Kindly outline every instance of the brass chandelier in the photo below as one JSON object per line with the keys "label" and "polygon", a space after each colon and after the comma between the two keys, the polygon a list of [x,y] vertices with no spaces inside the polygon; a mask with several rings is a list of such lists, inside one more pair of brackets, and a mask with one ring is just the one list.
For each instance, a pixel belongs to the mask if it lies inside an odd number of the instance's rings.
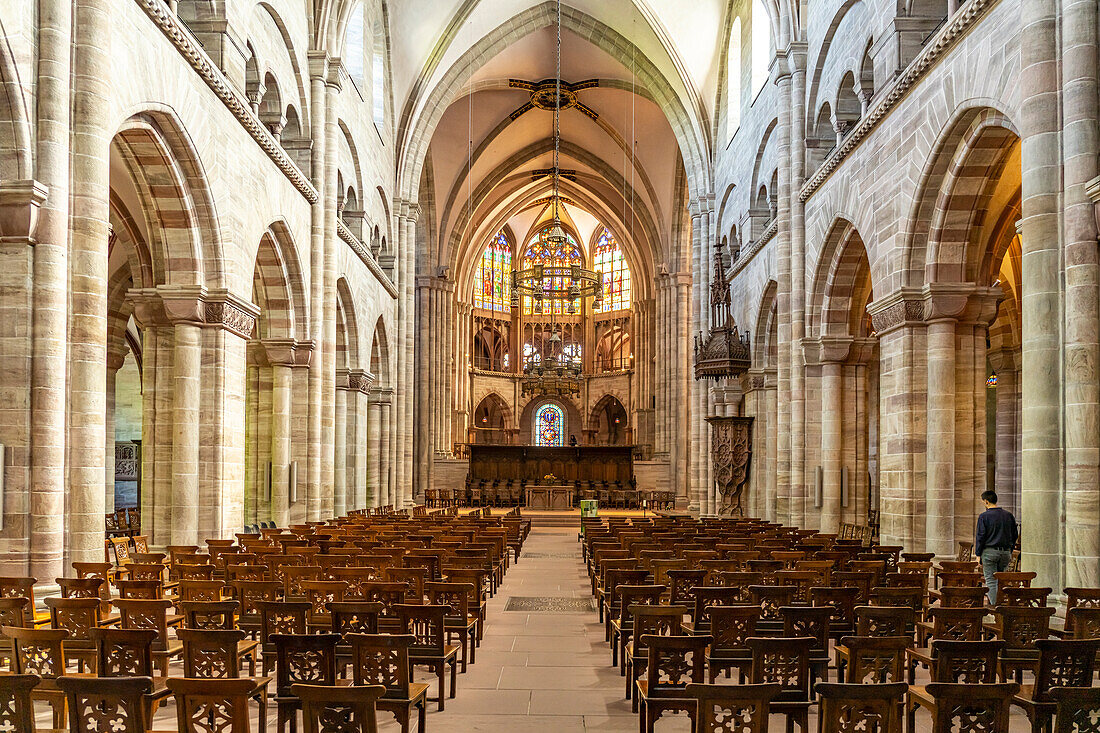
{"label": "brass chandelier", "polygon": [[[521,296],[531,297],[534,313],[543,313],[545,301],[551,301],[549,309],[551,335],[546,347],[546,355],[537,361],[531,360],[525,364],[521,387],[523,396],[538,395],[569,396],[579,394],[583,385],[580,360],[565,354],[561,336],[554,324],[555,302],[564,301],[564,311],[573,316],[577,311],[577,304],[582,298],[593,297],[594,308],[600,308],[603,298],[603,279],[600,270],[589,270],[576,265],[538,265],[512,272],[511,308],[518,308]],[[557,9],[556,69],[554,91],[556,103],[552,105],[554,117],[554,148],[552,174],[553,194],[553,222],[545,241],[553,252],[563,251],[567,243],[567,236],[561,224],[558,210],[559,192],[560,111],[562,107],[561,58],[561,8],[558,0]]]}

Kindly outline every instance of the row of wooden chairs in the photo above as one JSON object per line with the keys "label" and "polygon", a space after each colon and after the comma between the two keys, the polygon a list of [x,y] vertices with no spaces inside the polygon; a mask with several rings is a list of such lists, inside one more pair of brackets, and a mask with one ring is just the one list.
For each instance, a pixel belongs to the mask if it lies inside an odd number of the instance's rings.
{"label": "row of wooden chairs", "polygon": [[[931,555],[875,546],[870,554],[840,543],[854,538],[822,536],[746,520],[726,524],[680,520],[593,522],[584,528],[585,554],[615,664],[620,653],[628,698],[635,687],[644,731],[667,709],[699,712],[696,730],[711,730],[700,722],[704,710],[696,695],[685,695],[686,684],[699,685],[736,671],[740,682],[755,686],[778,682],[778,711],[804,728],[806,707],[816,703],[812,689],[820,695],[822,730],[836,730],[831,697],[843,694],[863,701],[858,709],[869,714],[889,696],[898,712],[904,707],[911,731],[917,707],[931,711],[937,731],[988,700],[1001,701],[987,711],[1002,723],[986,730],[1006,730],[1010,703],[1024,708],[1036,731],[1047,729],[1058,705],[1054,691],[1069,686],[1092,687],[1094,663],[1100,646],[1100,589],[1072,589],[1066,641],[1048,638],[1054,609],[1046,606],[1050,589],[1030,588],[1034,573],[1001,573],[997,608],[983,608],[985,589],[975,563],[933,565]],[[839,679],[847,672],[849,681],[840,687],[828,686],[831,645]],[[930,666],[932,685],[913,685],[916,665]],[[864,583],[830,587],[828,582],[853,580],[856,575],[868,575]],[[1066,706],[1095,695],[1086,690],[1080,695],[1065,693]],[[738,686],[719,685],[707,695],[721,695]],[[1035,676],[1034,684],[1019,686],[1024,670]],[[669,685],[670,669],[679,672],[678,682]],[[898,720],[879,730],[902,730]],[[670,550],[651,540],[669,538]]]}

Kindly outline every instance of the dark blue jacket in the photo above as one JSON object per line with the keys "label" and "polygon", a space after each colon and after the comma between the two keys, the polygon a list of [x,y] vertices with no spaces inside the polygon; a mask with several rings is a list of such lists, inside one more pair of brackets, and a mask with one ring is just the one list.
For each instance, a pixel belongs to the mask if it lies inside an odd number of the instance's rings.
{"label": "dark blue jacket", "polygon": [[984,549],[991,548],[1011,551],[1015,546],[1017,538],[1017,528],[1014,516],[1007,510],[997,507],[985,510],[978,518],[976,531],[975,554],[979,557]]}

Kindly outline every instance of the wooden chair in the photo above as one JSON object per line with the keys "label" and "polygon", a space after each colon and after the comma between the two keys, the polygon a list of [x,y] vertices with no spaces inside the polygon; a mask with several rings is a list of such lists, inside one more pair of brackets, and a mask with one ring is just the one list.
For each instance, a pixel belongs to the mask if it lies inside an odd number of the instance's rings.
{"label": "wooden chair", "polygon": [[119,598],[126,599],[158,600],[164,598],[164,593],[163,582],[156,580],[136,580],[128,579],[117,581],[116,586],[119,592]]}
{"label": "wooden chair", "polygon": [[914,625],[916,619],[914,610],[910,607],[863,606],[855,608],[856,626],[856,636],[907,636],[912,639]]}
{"label": "wooden chair", "polygon": [[946,608],[982,608],[985,604],[987,593],[985,586],[943,586],[938,592],[940,600],[940,606]]}
{"label": "wooden chair", "polygon": [[294,684],[313,683],[332,687],[336,685],[336,646],[341,638],[336,634],[287,634],[275,633],[270,638],[276,648],[277,668],[275,700],[277,707],[277,730],[281,733],[289,721],[291,733],[296,731],[297,710],[301,708],[301,702],[291,689]]}
{"label": "wooden chair", "polygon": [[915,713],[917,707],[923,707],[932,714],[932,733],[951,733],[958,730],[965,730],[974,733],[1009,733],[1009,708],[1019,687],[1017,683],[983,684],[963,684],[931,683],[925,688],[910,688],[906,701],[908,730],[915,731]]}
{"label": "wooden chair", "polygon": [[88,577],[90,578],[57,578],[56,581],[60,589],[62,598],[102,598],[101,588],[106,581],[102,578]]}
{"label": "wooden chair", "polygon": [[220,580],[181,579],[178,588],[178,600],[182,602],[201,601],[211,602],[222,601],[225,597],[226,584]]}
{"label": "wooden chair", "polygon": [[791,733],[794,724],[798,725],[801,733],[807,733],[808,710],[811,705],[809,676],[811,648],[815,640],[811,637],[778,638],[752,637],[745,641],[752,653],[751,683],[755,684],[766,683],[778,683],[782,689],[772,701],[772,712],[782,714],[786,717],[787,732]]}
{"label": "wooden chair", "polygon": [[625,672],[626,684],[625,698],[632,700],[632,711],[637,713],[637,702],[633,695],[636,680],[640,677],[648,660],[648,650],[642,639],[645,635],[682,636],[682,626],[683,610],[677,607],[643,604],[632,605],[630,611],[633,618],[633,634],[624,651],[623,658],[626,664]]}
{"label": "wooden chair", "polygon": [[688,683],[703,683],[705,674],[706,649],[710,642],[710,636],[673,636],[647,635],[639,640],[648,650],[645,678],[636,680],[636,697],[642,733],[652,733],[655,721],[666,712],[686,712],[690,716],[694,715],[697,704],[696,700],[688,696],[686,690]]}
{"label": "wooden chair", "polygon": [[1064,628],[1061,633],[1063,637],[1069,638],[1074,636],[1072,612],[1075,608],[1100,608],[1100,588],[1085,588],[1073,587],[1064,589],[1066,597],[1066,619]]}
{"label": "wooden chair", "polygon": [[1020,686],[1011,703],[1022,708],[1031,723],[1033,733],[1050,730],[1052,717],[1056,711],[1056,703],[1050,692],[1056,687],[1092,687],[1097,654],[1100,649],[1100,639],[1076,640],[1062,640],[1040,639],[1035,644],[1039,653],[1038,669],[1033,684]]}
{"label": "wooden chair", "polygon": [[96,655],[94,644],[89,634],[89,630],[100,627],[100,602],[98,598],[71,598],[51,597],[44,600],[50,612],[52,628],[67,630],[69,634],[65,641],[65,652],[66,666],[74,658],[78,664],[78,671],[83,674],[85,665],[89,666],[91,671],[95,672]]}
{"label": "wooden chair", "polygon": [[200,678],[234,678],[240,676],[240,662],[246,658],[249,663],[249,676],[255,676],[257,642],[248,639],[245,632],[233,629],[179,629],[176,634],[183,646],[184,676]]}
{"label": "wooden chair", "polygon": [[301,585],[305,595],[305,599],[312,605],[306,624],[313,630],[318,629],[328,629],[331,625],[331,620],[328,609],[328,603],[343,601],[347,585],[342,581],[322,580],[303,581]]}
{"label": "wooden chair", "polygon": [[336,730],[342,733],[377,733],[376,711],[377,700],[387,691],[382,685],[371,685],[348,687],[328,687],[315,685],[293,684],[290,691],[301,700],[305,733],[329,733]]}
{"label": "wooden chair", "polygon": [[747,639],[757,635],[757,623],[761,610],[756,606],[710,606],[706,612],[709,619],[710,634],[712,641],[708,651],[708,682],[713,684],[721,672],[725,671],[728,675],[732,670],[737,669],[739,683],[744,683],[746,677],[751,670],[751,652],[746,643]]}
{"label": "wooden chair", "polygon": [[239,605],[238,612],[238,626],[255,638],[261,630],[261,613],[257,604],[261,602],[276,602],[279,589],[279,584],[273,581],[261,580],[236,580],[232,585],[234,595]]}
{"label": "wooden chair", "polygon": [[695,701],[696,711],[692,723],[692,733],[728,733],[734,723],[737,733],[767,733],[771,700],[780,692],[781,686],[777,684],[764,684],[724,685],[689,683],[685,689],[685,695]]}
{"label": "wooden chair", "polygon": [[611,619],[611,634],[610,643],[612,655],[612,666],[620,666],[620,674],[625,674],[625,647],[632,634],[633,626],[633,618],[630,608],[639,605],[658,605],[668,587],[653,585],[630,585],[617,588],[619,596],[618,611],[617,615]]}
{"label": "wooden chair", "polygon": [[456,695],[457,669],[459,646],[446,644],[446,606],[432,605],[400,604],[396,609],[402,634],[412,634],[415,638],[415,642],[409,649],[410,663],[415,666],[425,666],[431,671],[436,673],[438,682],[438,709],[443,712],[444,706],[445,671],[450,666],[451,678],[450,698]]}
{"label": "wooden chair", "polygon": [[4,626],[2,632],[12,640],[13,670],[18,675],[37,675],[41,680],[31,693],[32,700],[43,700],[51,706],[53,713],[53,728],[63,728],[66,716],[66,699],[64,694],[56,685],[57,678],[65,673],[64,639],[68,638],[68,632],[62,629],[40,629]]}
{"label": "wooden chair", "polygon": [[408,733],[411,714],[414,709],[418,709],[418,733],[425,733],[428,684],[411,682],[409,650],[416,640],[412,635],[367,634],[351,633],[344,638],[352,648],[353,681],[355,685],[383,685],[386,689],[385,695],[378,700],[378,709],[391,713],[400,725],[403,733]]}
{"label": "wooden chair", "polygon": [[1049,587],[1015,587],[998,587],[998,606],[1006,606],[1039,608],[1047,606],[1049,597],[1054,590]]}
{"label": "wooden chair", "polygon": [[168,638],[168,622],[167,609],[173,604],[167,600],[116,599],[113,604],[119,609],[122,629],[144,629],[157,631],[157,638],[153,644],[152,650],[153,656],[162,677],[167,677],[170,660],[182,654],[182,644]]}
{"label": "wooden chair", "polygon": [[779,608],[782,621],[782,636],[789,638],[808,637],[813,639],[810,656],[810,687],[818,678],[828,682],[829,656],[828,652],[831,635],[831,622],[833,615],[831,607],[786,606]]}
{"label": "wooden chair", "polygon": [[1066,620],[1066,626],[1072,628],[1072,638],[1079,639],[1085,639],[1100,638],[1100,608],[1077,607],[1068,610]]}
{"label": "wooden chair", "polygon": [[[926,642],[925,635],[930,632],[932,640],[961,641],[981,641],[985,635],[984,619],[990,612],[984,608],[946,608],[934,607],[929,612],[933,619],[930,625],[926,623],[918,625],[918,645]],[[933,658],[932,648],[923,645],[907,650],[910,684],[915,676],[915,669],[918,664],[927,668],[932,666]]]}
{"label": "wooden chair", "polygon": [[129,630],[113,628],[97,628],[90,631],[91,639],[95,645],[97,661],[97,674],[102,677],[154,677],[154,668],[152,654],[152,645],[156,638],[156,632],[152,630]]}
{"label": "wooden chair", "polygon": [[272,637],[276,634],[307,634],[307,617],[312,605],[304,601],[259,601],[255,604],[261,615],[260,639],[262,655],[262,674],[267,675],[275,663],[276,655],[276,648]]}
{"label": "wooden chair", "polygon": [[1035,645],[1038,640],[1050,637],[1050,619],[1056,613],[1056,608],[1044,607],[1037,608],[1006,606],[1001,606],[994,609],[996,623],[987,626],[997,637],[1005,642],[1005,648],[1000,658],[1005,680],[1015,677],[1015,681],[1022,683],[1022,672],[1028,670],[1034,672],[1038,661],[1039,653]]}
{"label": "wooden chair", "polygon": [[35,733],[36,727],[31,692],[41,679],[37,674],[1,674],[0,679],[0,730],[24,733]]}
{"label": "wooden chair", "polygon": [[888,684],[834,683],[819,683],[814,686],[819,698],[819,733],[849,733],[855,731],[873,731],[877,733],[902,733],[902,706],[908,687],[903,681]]}
{"label": "wooden chair", "polygon": [[50,620],[49,611],[41,612],[37,610],[34,592],[34,587],[38,580],[32,577],[24,577],[6,576],[0,578],[0,598],[15,598],[22,597],[28,599],[27,612],[31,623],[35,626],[46,626]]}
{"label": "wooden chair", "polygon": [[251,725],[248,704],[251,699],[259,700],[259,718],[261,731],[266,729],[267,703],[266,689],[270,678],[255,678],[225,679],[205,679],[169,678],[166,684],[176,699],[178,733],[208,733],[212,731],[225,731],[233,733],[251,733]]}
{"label": "wooden chair", "polygon": [[146,733],[149,727],[147,696],[152,690],[152,679],[148,677],[103,677],[61,676],[56,679],[57,688],[66,696],[71,731],[109,731],[113,733]]}
{"label": "wooden chair", "polygon": [[864,637],[856,636],[842,637],[838,648],[843,646],[846,665],[842,666],[838,661],[838,680],[852,684],[867,684],[904,683],[906,679],[906,651],[912,644],[911,638],[903,636]]}
{"label": "wooden chair", "polygon": [[236,612],[239,606],[236,600],[229,600],[219,601],[177,601],[177,607],[183,617],[182,627],[192,629],[204,629],[211,630],[236,628]]}
{"label": "wooden chair", "polygon": [[445,582],[428,582],[425,587],[430,604],[447,606],[447,611],[445,619],[446,635],[448,643],[457,635],[461,648],[461,663],[463,672],[467,671],[467,662],[474,663],[476,659],[476,631],[478,623],[478,616],[471,612],[471,596],[475,590],[473,586],[465,583]]}
{"label": "wooden chair", "polygon": [[1055,723],[1053,733],[1083,733],[1096,730],[1096,721],[1100,716],[1100,688],[1094,687],[1085,688],[1071,687],[1062,687],[1050,690],[1050,695],[1056,705]]}

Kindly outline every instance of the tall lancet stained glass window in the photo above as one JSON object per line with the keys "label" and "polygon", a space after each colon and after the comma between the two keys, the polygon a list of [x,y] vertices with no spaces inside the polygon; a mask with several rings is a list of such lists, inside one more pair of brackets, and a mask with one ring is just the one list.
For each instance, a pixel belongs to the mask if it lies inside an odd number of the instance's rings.
{"label": "tall lancet stained glass window", "polygon": [[474,282],[474,307],[507,313],[510,309],[512,269],[511,262],[512,258],[510,246],[503,233],[498,233],[484,250]]}
{"label": "tall lancet stained glass window", "polygon": [[536,412],[534,422],[534,439],[536,445],[541,446],[559,447],[564,445],[564,437],[565,423],[564,414],[560,406],[553,403],[545,403]]}
{"label": "tall lancet stained glass window", "polygon": [[601,272],[604,285],[604,298],[600,311],[604,312],[631,308],[631,273],[620,246],[611,233],[605,228],[597,240],[594,249],[594,268]]}
{"label": "tall lancet stained glass window", "polygon": [[[584,257],[580,247],[572,235],[567,232],[565,242],[556,246],[547,241],[546,237],[549,233],[552,225],[548,224],[542,228],[528,245],[523,256],[522,267],[526,269],[539,264],[546,266],[564,266],[573,265],[584,266]],[[541,313],[546,314],[550,313],[565,314],[567,301],[558,299],[553,300],[547,299],[543,301]],[[545,290],[568,290],[573,278],[567,277],[547,278],[545,280]],[[525,315],[535,314],[533,299],[525,295],[523,307]]]}

